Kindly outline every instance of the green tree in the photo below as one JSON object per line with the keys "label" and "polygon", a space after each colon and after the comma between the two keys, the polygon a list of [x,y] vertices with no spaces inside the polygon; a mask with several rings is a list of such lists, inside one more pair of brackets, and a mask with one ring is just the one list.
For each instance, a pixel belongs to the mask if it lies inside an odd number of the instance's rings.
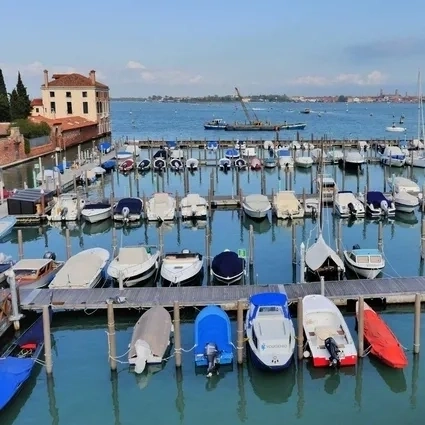
{"label": "green tree", "polygon": [[0,122],[10,122],[11,119],[10,114],[10,109],[9,100],[5,83],[2,71],[0,68]]}
{"label": "green tree", "polygon": [[10,100],[10,111],[12,120],[21,119],[25,119],[29,117],[31,113],[31,102],[28,95],[27,90],[22,81],[20,73],[18,71],[18,79],[16,87],[12,92]]}
{"label": "green tree", "polygon": [[348,98],[346,96],[342,95],[341,95],[339,96],[338,97],[337,102],[347,102]]}

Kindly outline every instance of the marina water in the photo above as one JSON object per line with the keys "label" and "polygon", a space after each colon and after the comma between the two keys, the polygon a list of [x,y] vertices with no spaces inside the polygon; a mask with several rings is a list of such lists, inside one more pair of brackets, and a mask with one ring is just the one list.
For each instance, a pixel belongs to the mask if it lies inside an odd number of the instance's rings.
{"label": "marina water", "polygon": [[[382,314],[408,351],[409,367],[402,371],[392,370],[366,356],[355,370],[312,370],[305,361],[280,374],[265,374],[251,368],[248,362],[240,369],[236,366],[209,380],[195,373],[193,359],[193,326],[190,314],[182,327],[183,365],[181,372],[175,369],[172,357],[161,370],[150,369],[139,377],[128,370],[125,360],[132,329],[141,312],[127,311],[117,314],[117,351],[124,363],[119,365],[117,374],[111,376],[107,359],[106,311],[57,314],[53,322],[53,381],[48,379],[41,367],[11,405],[0,416],[1,425],[47,424],[80,425],[97,423],[131,425],[146,421],[171,424],[264,423],[328,424],[337,421],[350,425],[368,421],[392,425],[416,423],[425,415],[423,373],[425,362],[421,354],[414,359],[411,349],[413,342],[413,316],[410,308],[390,308]],[[248,248],[248,228],[252,223],[255,234],[254,273],[248,284],[296,283],[299,278],[299,265],[292,265],[291,228],[287,222],[266,221],[262,223],[253,222],[236,211],[214,211],[210,223],[213,255],[225,249]],[[234,105],[149,104],[130,102],[112,103],[114,136],[141,139],[204,139],[202,123],[214,116],[231,121],[242,118]],[[385,138],[384,128],[400,115],[405,115],[410,138],[415,135],[416,108],[412,105],[349,105],[332,104],[315,106],[319,110],[329,109],[320,116],[302,117],[308,122],[308,132],[335,138]],[[383,225],[383,243],[386,262],[384,277],[423,275],[423,264],[420,260],[420,212],[413,215],[399,215]],[[44,251],[54,251],[59,259],[66,259],[65,227],[57,225],[23,229],[25,258],[40,257]],[[204,253],[205,224],[192,228],[177,222],[164,227],[165,252],[186,249]],[[112,241],[111,222],[90,225],[68,224],[73,252],[97,246],[110,249]],[[378,222],[366,219],[342,223],[342,243],[345,250],[356,244],[365,247],[377,247]],[[158,243],[157,225],[143,225],[117,231],[119,246]],[[150,173],[138,180],[139,192],[149,196],[160,183],[169,193],[183,192],[182,176],[169,173],[163,183]],[[18,186],[25,180],[30,186],[34,163],[4,171],[7,188]],[[297,264],[300,243],[313,243],[318,224],[307,218],[296,223]],[[110,178],[114,178],[116,197],[129,195],[131,180],[133,196],[137,192],[133,175],[106,177],[104,191],[109,194]],[[290,108],[300,110],[306,105],[272,104],[266,118],[300,121],[296,111],[289,112]],[[212,166],[190,175],[190,191],[207,195]],[[217,194],[235,194],[235,174],[215,174]],[[260,174],[241,173],[240,184],[245,194],[260,192]],[[310,191],[310,171],[296,170],[291,176],[295,192]],[[337,223],[329,209],[325,209],[324,237],[335,248]],[[285,175],[274,170],[266,175],[267,193],[285,188]],[[370,189],[383,190],[384,170],[378,165],[369,165]],[[360,176],[345,175],[345,190],[362,191],[366,181],[366,173]],[[1,245],[2,252],[17,258],[17,233],[15,229]],[[327,172],[335,177],[341,189],[342,175],[338,167],[329,166]],[[421,185],[425,182],[423,170],[414,170],[413,178]],[[90,198],[98,198],[102,191],[98,186],[89,189]],[[348,313],[347,320],[355,338],[354,317]],[[207,133],[208,140],[215,140],[228,134]],[[392,169],[391,173],[410,176],[410,170]],[[77,153],[71,150],[65,153],[70,161]],[[54,159],[46,158],[43,162],[47,169]],[[272,137],[266,134],[253,137],[266,139]],[[245,138],[247,134],[231,136]],[[425,332],[422,325],[422,341]]]}

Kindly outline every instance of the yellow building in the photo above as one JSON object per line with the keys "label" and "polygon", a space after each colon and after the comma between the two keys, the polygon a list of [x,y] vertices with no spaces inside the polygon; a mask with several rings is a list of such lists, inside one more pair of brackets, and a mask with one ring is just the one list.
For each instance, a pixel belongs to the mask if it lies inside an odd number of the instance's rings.
{"label": "yellow building", "polygon": [[42,99],[33,99],[32,106],[32,117],[42,117],[52,120],[58,121],[65,118],[83,118],[84,121],[89,121],[97,124],[99,135],[110,133],[110,108],[109,87],[106,85],[96,80],[96,74],[94,70],[91,70],[88,77],[76,73],[64,74],[52,74],[52,80],[49,81],[48,71],[44,70],[44,83],[41,87]]}

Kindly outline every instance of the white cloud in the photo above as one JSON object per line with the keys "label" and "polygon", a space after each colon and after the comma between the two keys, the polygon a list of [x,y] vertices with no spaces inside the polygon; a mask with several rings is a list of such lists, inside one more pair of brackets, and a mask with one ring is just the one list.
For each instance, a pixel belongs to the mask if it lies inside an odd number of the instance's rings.
{"label": "white cloud", "polygon": [[366,75],[363,75],[354,73],[340,74],[333,77],[315,76],[302,76],[290,81],[290,84],[302,86],[315,86],[319,87],[335,85],[347,85],[370,86],[384,84],[387,80],[387,76],[379,71],[375,70]]}
{"label": "white cloud", "polygon": [[135,61],[130,60],[127,64],[126,67],[126,68],[131,69],[141,70],[145,70],[146,68],[142,63]]}

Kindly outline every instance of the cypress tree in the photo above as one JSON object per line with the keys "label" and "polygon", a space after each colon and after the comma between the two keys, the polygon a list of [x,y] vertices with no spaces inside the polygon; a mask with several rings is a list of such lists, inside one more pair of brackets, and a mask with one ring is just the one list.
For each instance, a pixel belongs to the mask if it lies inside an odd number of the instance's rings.
{"label": "cypress tree", "polygon": [[10,109],[9,100],[5,83],[2,71],[0,68],[0,122],[10,122],[11,119],[10,114]]}
{"label": "cypress tree", "polygon": [[16,89],[13,89],[13,90],[10,97],[10,110],[11,120],[15,121],[16,120],[22,118],[21,113],[20,102],[18,94]]}
{"label": "cypress tree", "polygon": [[[28,95],[27,90],[22,81],[20,73],[18,71],[18,79],[15,91],[16,93],[16,97],[12,91],[12,96],[10,101],[11,115],[13,120],[20,119],[25,119],[29,117],[31,113],[31,102]],[[12,106],[12,97],[14,97],[13,104],[13,109]]]}

